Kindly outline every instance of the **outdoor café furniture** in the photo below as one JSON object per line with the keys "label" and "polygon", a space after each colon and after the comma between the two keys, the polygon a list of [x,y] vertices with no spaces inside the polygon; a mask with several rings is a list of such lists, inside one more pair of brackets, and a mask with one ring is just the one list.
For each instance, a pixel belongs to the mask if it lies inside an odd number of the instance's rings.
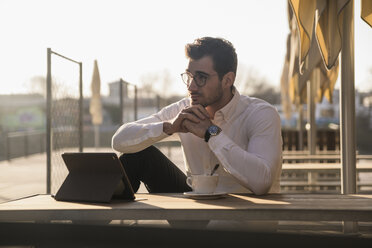
{"label": "outdoor caf\u00e9 furniture", "polygon": [[[322,192],[331,191],[336,191],[340,192],[341,182],[340,178],[341,172],[341,163],[337,162],[332,162],[328,163],[322,162],[304,162],[300,163],[283,163],[282,166],[281,189],[285,192],[294,187],[299,192],[299,187],[305,187],[304,191],[310,192],[313,191],[318,191],[322,187]],[[360,181],[360,173],[372,173],[372,164],[369,160],[367,163],[358,162],[356,165],[357,179],[357,188],[358,192],[367,188],[372,188],[372,182],[369,180]]]}
{"label": "outdoor caf\u00e9 furniture", "polygon": [[362,195],[320,194],[276,194],[257,196],[246,194],[230,194],[220,199],[208,200],[199,200],[191,199],[182,194],[176,193],[166,194],[136,194],[136,201],[113,201],[109,203],[84,203],[55,201],[50,195],[36,195],[0,204],[0,222],[14,222],[21,221],[44,222],[63,220],[82,221],[123,220],[185,220],[189,221],[214,220],[282,220],[313,221],[372,221],[372,195],[368,194]]}
{"label": "outdoor caf\u00e9 furniture", "polygon": [[[325,162],[329,161],[334,162],[340,162],[341,158],[339,154],[316,154],[312,155],[308,154],[296,154],[294,153],[290,154],[286,153],[288,154],[283,154],[283,162],[296,163],[301,162],[299,163],[308,162]],[[371,160],[372,156],[370,155],[358,155],[360,154],[356,155],[356,159],[357,161],[364,160]]]}

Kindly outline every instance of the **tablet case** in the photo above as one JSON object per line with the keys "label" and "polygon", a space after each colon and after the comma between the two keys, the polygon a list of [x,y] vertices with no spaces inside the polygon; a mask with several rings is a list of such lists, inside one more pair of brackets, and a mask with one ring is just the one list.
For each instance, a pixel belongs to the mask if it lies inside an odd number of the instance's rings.
{"label": "tablet case", "polygon": [[63,153],[62,156],[69,173],[65,180],[55,195],[55,199],[59,201],[73,201],[96,202],[102,202],[109,203],[113,197],[114,198],[133,200],[135,199],[134,193],[128,178],[122,165],[119,159],[115,153]]}

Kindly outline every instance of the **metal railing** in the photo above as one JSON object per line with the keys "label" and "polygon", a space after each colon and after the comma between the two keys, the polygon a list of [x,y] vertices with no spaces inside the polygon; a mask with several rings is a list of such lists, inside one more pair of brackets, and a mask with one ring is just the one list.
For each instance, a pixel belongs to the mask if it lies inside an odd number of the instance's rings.
{"label": "metal railing", "polygon": [[120,103],[119,101],[120,107],[120,118],[121,122],[120,125],[124,123],[125,107],[124,101],[125,97],[124,91],[127,95],[128,90],[128,86],[133,87],[134,89],[133,105],[134,111],[134,120],[137,120],[138,118],[138,90],[136,85],[129,83],[120,78],[119,81],[120,85],[119,90],[119,95]]}
{"label": "metal railing", "polygon": [[1,138],[1,142],[3,145],[2,153],[0,153],[0,160],[10,160],[14,158],[22,157],[26,157],[33,154],[41,153],[45,153],[46,144],[45,146],[46,135],[45,131],[22,131],[18,132],[14,132],[4,133]]}
{"label": "metal railing", "polygon": [[[15,132],[4,133],[0,138],[1,147],[0,154],[0,161],[6,160],[10,160],[22,157],[27,157],[35,154],[46,153],[46,131],[19,131]],[[100,135],[102,140],[102,147],[110,147],[110,143],[112,135],[115,131],[114,127],[112,127],[111,130],[105,131],[101,131]],[[84,147],[94,147],[94,140],[92,140],[93,134],[93,130],[89,129],[84,131]],[[52,130],[53,136],[66,137],[70,136],[72,132],[75,136],[79,131],[60,131]],[[60,145],[59,149],[69,148],[74,147],[74,144],[69,143],[69,140],[65,139]],[[52,137],[52,147],[56,147],[55,141]]]}
{"label": "metal railing", "polygon": [[[46,141],[47,163],[47,173],[46,191],[48,194],[51,193],[51,184],[52,170],[51,172],[52,164],[52,153],[55,146],[52,146],[52,135],[53,137],[52,128],[52,120],[54,116],[52,113],[52,108],[57,107],[52,103],[55,103],[52,93],[52,54],[64,59],[64,60],[72,62],[79,65],[79,87],[78,110],[78,134],[79,138],[78,141],[79,151],[82,152],[83,150],[83,97],[82,66],[82,63],[55,52],[51,48],[47,48],[47,76],[46,74],[47,82],[47,93],[46,108],[47,112],[46,117]],[[73,105],[74,100],[68,100],[68,106]],[[64,111],[70,111],[69,109]],[[55,159],[55,161],[60,161],[58,160]],[[62,163],[62,161],[59,162]]]}

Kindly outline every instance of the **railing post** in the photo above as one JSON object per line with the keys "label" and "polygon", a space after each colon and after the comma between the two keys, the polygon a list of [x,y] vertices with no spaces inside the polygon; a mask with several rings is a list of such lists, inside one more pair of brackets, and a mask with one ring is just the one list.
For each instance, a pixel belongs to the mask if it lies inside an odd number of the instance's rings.
{"label": "railing post", "polygon": [[[341,186],[341,194],[356,194],[356,154],[355,121],[355,86],[354,63],[354,1],[352,0],[345,6],[343,12],[342,39],[341,62],[341,76],[340,99],[340,114],[341,136],[341,177],[342,181]],[[358,223],[354,221],[344,221],[343,226],[343,233],[356,233],[358,229]]]}
{"label": "railing post", "polygon": [[157,93],[156,97],[156,101],[157,111],[160,111],[160,103],[161,99],[159,95]]}
{"label": "railing post", "polygon": [[82,62],[80,62],[79,65],[79,152],[83,152],[83,89],[82,70]]}
{"label": "railing post", "polygon": [[355,102],[354,69],[354,21],[353,19],[354,13],[353,9],[354,5],[354,1],[350,1],[345,7],[343,17],[343,29],[341,57],[341,76],[340,99],[340,109],[341,142],[342,184],[342,194],[356,194],[356,153],[355,130]]}
{"label": "railing post", "polygon": [[6,136],[6,155],[8,162],[10,159],[10,140],[9,133],[7,133]]}
{"label": "railing post", "polygon": [[42,132],[41,131],[39,135],[40,147],[40,153],[43,153],[44,151],[44,141],[43,143],[44,139],[43,140],[44,136],[44,133]]}
{"label": "railing post", "polygon": [[120,127],[124,122],[124,107],[123,90],[123,86],[124,82],[123,79],[120,78],[119,83],[119,96],[120,112]]}
{"label": "railing post", "polygon": [[28,149],[28,132],[26,132],[24,136],[24,152],[26,158],[29,154]]}
{"label": "railing post", "polygon": [[298,121],[297,126],[299,131],[298,146],[300,151],[303,151],[304,149],[304,140],[303,127],[302,122],[303,124],[303,108],[302,104],[299,104],[298,109]]}
{"label": "railing post", "polygon": [[134,120],[136,121],[138,118],[138,104],[137,87],[138,86],[134,85],[135,92],[134,101]]}
{"label": "railing post", "polygon": [[47,160],[46,179],[46,193],[49,194],[51,193],[51,119],[52,97],[52,92],[51,71],[51,48],[47,48],[47,73],[46,102],[46,122],[47,120],[46,127],[46,148]]}
{"label": "railing post", "polygon": [[314,69],[312,73],[311,78],[312,79],[307,82],[307,109],[308,123],[310,127],[308,131],[308,144],[309,154],[313,155],[316,153],[317,139],[316,117],[315,115],[316,103],[315,105],[316,91],[316,85],[319,81],[319,71],[318,69]]}

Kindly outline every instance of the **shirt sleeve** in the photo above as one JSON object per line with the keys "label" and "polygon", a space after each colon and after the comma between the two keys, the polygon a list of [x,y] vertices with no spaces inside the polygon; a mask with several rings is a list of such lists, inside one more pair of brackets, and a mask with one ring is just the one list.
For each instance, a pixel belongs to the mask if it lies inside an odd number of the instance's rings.
{"label": "shirt sleeve", "polygon": [[250,125],[242,128],[247,128],[249,142],[246,150],[237,145],[235,142],[222,131],[219,135],[211,137],[208,143],[210,148],[222,164],[225,170],[237,179],[242,185],[250,190],[255,194],[259,195],[267,193],[270,189],[277,175],[281,170],[282,144],[280,118],[276,110],[272,107],[266,107],[257,111],[252,119],[253,121],[243,125]]}
{"label": "shirt sleeve", "polygon": [[155,114],[146,118],[133,122],[127,123],[121,126],[116,132],[113,136],[112,141],[112,148],[116,151],[124,153],[133,153],[141,151],[157,142],[166,138],[169,140],[177,140],[178,136],[176,133],[170,136],[163,132],[163,121],[170,121],[175,118],[182,109],[186,106],[185,99],[168,106],[162,109],[162,110]]}

